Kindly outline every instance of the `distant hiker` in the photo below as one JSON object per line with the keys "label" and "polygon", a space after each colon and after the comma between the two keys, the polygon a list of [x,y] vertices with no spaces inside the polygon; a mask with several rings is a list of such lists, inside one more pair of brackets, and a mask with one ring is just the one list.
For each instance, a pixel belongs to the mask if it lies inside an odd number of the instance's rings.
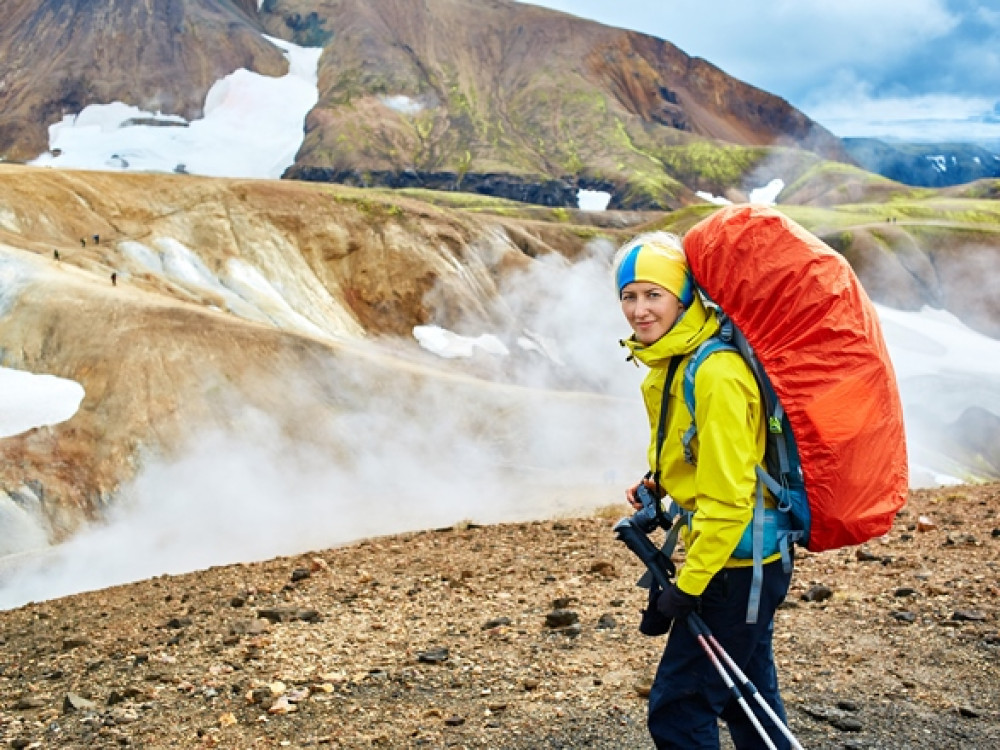
{"label": "distant hiker", "polygon": [[92,237],[94,244],[99,244],[100,240],[100,238],[99,234],[93,234]]}
{"label": "distant hiker", "polygon": [[111,282],[113,286],[116,286],[117,280],[117,274],[116,272],[112,272],[111,277]]}
{"label": "distant hiker", "polygon": [[81,238],[80,240],[81,244],[81,247],[86,247],[86,240],[85,238]]}
{"label": "distant hiker", "polygon": [[59,261],[60,259],[60,255],[58,249],[53,249],[53,257],[55,261]]}
{"label": "distant hiker", "polygon": [[[709,662],[685,621],[696,610],[776,714],[785,722],[772,649],[773,615],[788,591],[792,571],[772,549],[762,554],[762,582],[753,583],[753,561],[733,556],[754,515],[757,481],[755,469],[763,460],[765,448],[764,410],[759,389],[749,366],[736,351],[719,351],[698,365],[696,390],[698,401],[694,416],[685,405],[685,367],[700,346],[721,330],[718,314],[706,307],[697,291],[679,238],[663,231],[638,236],[618,250],[614,270],[621,308],[634,334],[623,343],[634,358],[650,368],[641,388],[651,427],[648,475],[625,492],[628,502],[638,511],[642,506],[637,493],[651,491],[664,507],[672,501],[685,513],[680,530],[687,554],[677,577],[665,590],[653,583],[639,629],[647,635],[669,634],[648,699],[648,727],[657,749],[719,748],[718,718],[726,721],[736,748],[763,748],[762,738]],[[761,719],[777,748],[784,750],[790,743],[765,719]],[[755,623],[747,623],[752,588],[760,595]],[[690,444],[681,438],[697,427]]]}

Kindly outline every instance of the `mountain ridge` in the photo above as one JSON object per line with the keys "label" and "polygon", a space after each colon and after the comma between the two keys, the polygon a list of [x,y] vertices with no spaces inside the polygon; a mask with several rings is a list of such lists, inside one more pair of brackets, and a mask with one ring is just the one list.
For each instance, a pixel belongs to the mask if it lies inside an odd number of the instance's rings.
{"label": "mountain ridge", "polygon": [[[47,0],[41,6],[28,0],[12,0],[10,20],[0,31],[0,58],[8,69],[0,84],[0,159],[31,160],[47,147],[47,126],[90,105],[120,100],[146,110],[197,118],[210,85],[240,66],[272,77],[286,72],[287,61],[261,34],[324,46],[319,73],[319,101],[307,118],[302,146],[287,176],[357,184],[464,189],[551,205],[574,205],[577,188],[600,189],[612,193],[611,208],[663,209],[699,201],[693,190],[674,174],[668,149],[702,141],[762,148],[754,164],[764,163],[769,146],[794,145],[827,157],[847,159],[838,139],[779,98],[731,78],[706,61],[688,56],[668,42],[534,6],[499,0],[485,4],[466,0],[427,0],[417,3],[388,0],[264,0],[258,9],[254,1],[165,0],[154,5],[136,0]],[[718,193],[742,185],[717,183],[709,176],[702,181]]]}

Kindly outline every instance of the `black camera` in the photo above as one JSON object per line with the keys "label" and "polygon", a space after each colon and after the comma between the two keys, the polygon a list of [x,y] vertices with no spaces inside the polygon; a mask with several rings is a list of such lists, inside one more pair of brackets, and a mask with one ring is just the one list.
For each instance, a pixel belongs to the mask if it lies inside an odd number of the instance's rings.
{"label": "black camera", "polygon": [[632,515],[631,522],[639,528],[643,533],[648,534],[663,525],[663,517],[660,511],[658,499],[645,483],[640,483],[636,490],[636,496],[643,506]]}
{"label": "black camera", "polygon": [[647,588],[653,581],[663,589],[667,588],[676,571],[673,563],[667,555],[653,544],[648,535],[658,527],[669,528],[669,522],[659,510],[659,500],[655,495],[644,483],[640,483],[636,490],[636,496],[643,506],[631,516],[622,519],[612,528],[618,540],[622,542],[645,563],[650,572],[640,580],[639,585]]}

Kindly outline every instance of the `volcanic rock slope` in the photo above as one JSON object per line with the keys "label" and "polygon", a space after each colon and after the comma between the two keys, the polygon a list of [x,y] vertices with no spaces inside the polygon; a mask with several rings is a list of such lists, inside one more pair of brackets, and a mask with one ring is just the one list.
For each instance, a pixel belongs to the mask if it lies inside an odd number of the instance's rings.
{"label": "volcanic rock slope", "polygon": [[[52,540],[65,537],[85,519],[102,516],[120,486],[152,455],[175,455],[198,430],[212,426],[239,431],[253,413],[272,415],[277,433],[327,447],[331,461],[349,461],[351,436],[330,440],[327,431],[338,415],[354,415],[443,394],[465,400],[470,415],[460,434],[485,434],[503,446],[509,460],[530,462],[531,445],[516,434],[540,401],[557,404],[563,397],[471,378],[419,349],[410,334],[416,324],[502,331],[514,321],[497,303],[500,282],[532,262],[530,255],[555,255],[551,242],[570,255],[602,236],[610,247],[626,230],[503,219],[438,208],[422,202],[344,187],[287,181],[226,180],[181,176],[59,171],[0,164],[0,265],[4,280],[0,335],[3,366],[78,380],[87,392],[79,412],[68,422],[3,440],[3,490],[19,504],[37,509]],[[616,411],[612,400],[571,395],[565,409]]]}
{"label": "volcanic rock slope", "polygon": [[826,155],[842,155],[838,141],[780,99],[735,80],[705,61],[691,58],[667,42],[523,4],[458,0],[423,2],[338,0],[315,3],[282,2],[274,4],[275,14],[287,13],[286,8],[311,8],[333,36],[321,61],[320,102],[308,120],[306,140],[290,175],[320,175],[324,169],[339,177],[350,171],[399,171],[401,167],[465,182],[496,171],[537,180],[568,177],[588,183],[614,185],[616,196],[625,197],[637,174],[665,188],[672,178],[649,164],[661,147],[686,143],[698,135],[744,145],[804,142]]}
{"label": "volcanic rock slope", "polygon": [[[47,126],[90,105],[120,100],[154,112],[197,118],[210,84],[241,66],[268,75],[281,75],[287,66],[279,51],[260,36],[262,31],[309,46],[323,46],[317,105],[307,118],[305,142],[287,175],[331,181],[466,189],[556,205],[573,205],[577,186],[607,189],[615,207],[672,207],[695,200],[692,190],[726,188],[704,163],[694,173],[678,167],[678,150],[706,141],[749,147],[797,145],[832,158],[846,158],[838,140],[781,99],[733,79],[704,60],[689,57],[668,42],[517,2],[458,0],[266,0],[258,5],[250,1],[165,0],[155,3],[132,0],[11,0],[0,36],[0,157],[25,161],[47,150]],[[767,157],[764,148],[740,155],[737,178]]]}

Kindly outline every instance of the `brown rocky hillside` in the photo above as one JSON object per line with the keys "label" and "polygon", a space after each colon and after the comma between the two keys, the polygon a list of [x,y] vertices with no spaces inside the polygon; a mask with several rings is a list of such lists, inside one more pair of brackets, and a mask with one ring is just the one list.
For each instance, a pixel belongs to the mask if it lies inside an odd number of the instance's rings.
{"label": "brown rocky hillside", "polygon": [[[644,729],[645,695],[663,640],[641,636],[635,628],[644,594],[633,586],[641,568],[610,531],[616,510],[599,517],[568,517],[534,523],[454,527],[396,537],[383,537],[292,557],[158,578],[0,612],[0,737],[9,747],[278,748],[633,748],[651,747]],[[913,493],[889,535],[858,548],[799,557],[790,595],[776,617],[776,654],[790,726],[809,750],[963,748],[983,750],[1000,746],[1000,588],[1000,486],[988,485]]]}
{"label": "brown rocky hillside", "polygon": [[217,80],[242,67],[270,76],[284,75],[288,65],[279,49],[263,39],[249,12],[255,8],[254,0],[12,0],[4,4],[4,21],[0,29],[0,157],[15,161],[32,159],[48,149],[48,126],[91,105],[122,101],[148,111],[178,114],[189,120],[200,117],[208,88]]}
{"label": "brown rocky hillside", "polygon": [[565,400],[539,390],[506,387],[477,378],[422,351],[412,339],[412,326],[431,323],[461,330],[517,330],[510,312],[494,305],[501,282],[540,255],[579,253],[590,239],[618,240],[628,229],[511,219],[435,207],[424,202],[346,188],[285,181],[221,180],[186,177],[57,171],[0,165],[0,255],[6,279],[0,328],[3,366],[78,380],[88,394],[73,420],[4,440],[0,479],[4,493],[40,508],[49,538],[62,539],[86,519],[102,516],[120,488],[151,455],[177,455],[199,431],[214,427],[240,433],[249,414],[269,414],[282,436],[325,447],[334,462],[348,462],[350,437],[330,427],[367,409],[393,414],[396,399],[425,401],[462,394],[470,411],[461,434],[492,434],[505,461],[538,464],[529,441],[518,432],[536,420],[573,424],[538,407],[539,402],[560,404],[616,422],[614,400],[579,395]]}

